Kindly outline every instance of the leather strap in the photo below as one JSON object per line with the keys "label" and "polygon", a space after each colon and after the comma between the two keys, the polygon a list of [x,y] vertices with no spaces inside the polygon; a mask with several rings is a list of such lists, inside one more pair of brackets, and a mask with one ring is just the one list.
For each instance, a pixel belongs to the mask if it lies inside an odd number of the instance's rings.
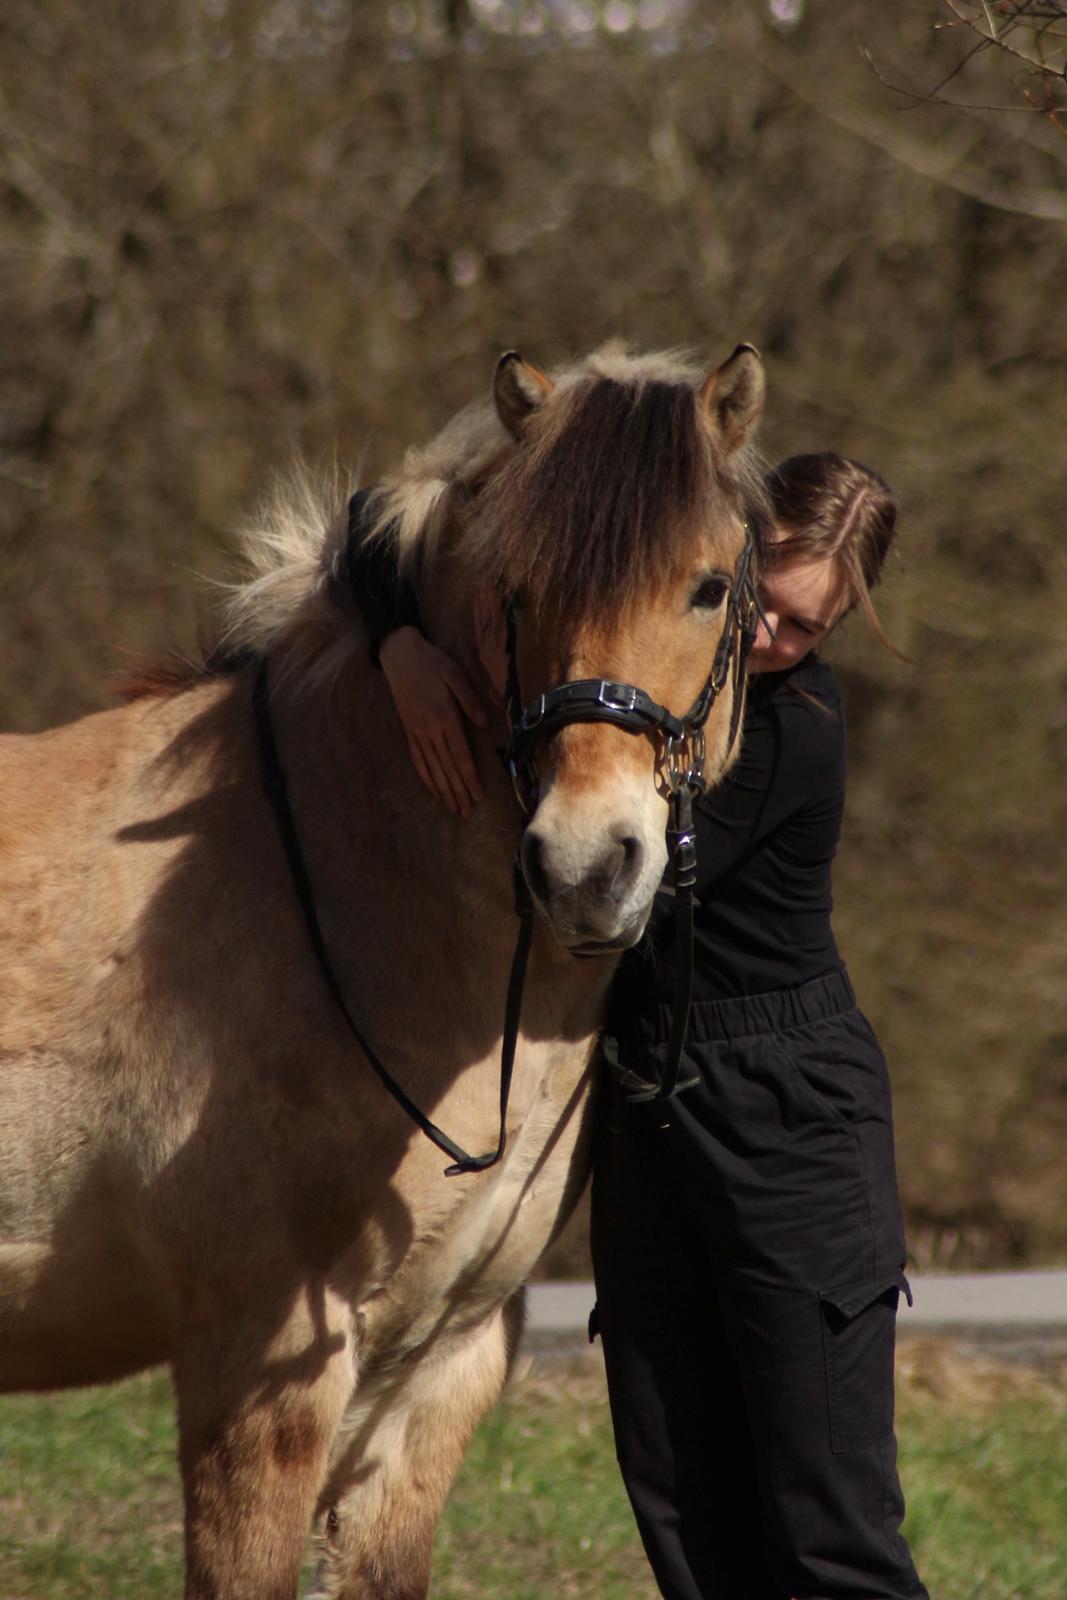
{"label": "leather strap", "polygon": [[662,1072],[658,1079],[645,1079],[609,1054],[609,1060],[620,1077],[624,1098],[634,1103],[668,1100],[699,1082],[699,1075],[691,1074],[680,1081],[680,1065],[688,1028],[694,969],[693,906],[697,859],[693,811],[694,789],[686,783],[671,795],[670,820],[667,832],[675,903],[675,943],[676,959],[675,990],[671,1016],[671,1024]]}
{"label": "leather strap", "polygon": [[501,1057],[499,1134],[495,1151],[479,1156],[469,1155],[425,1114],[390,1073],[351,1014],[327,950],[317,912],[313,890],[288,797],[285,772],[279,756],[270,713],[267,657],[261,655],[256,662],[252,697],[264,786],[275,820],[313,948],[328,989],[347,1026],[383,1086],[427,1138],[452,1159],[444,1174],[449,1176],[484,1170],[500,1161],[506,1147],[506,1118],[520,1019],[522,990],[532,935],[532,905],[522,874],[516,868],[516,911],[521,921],[509,981]]}

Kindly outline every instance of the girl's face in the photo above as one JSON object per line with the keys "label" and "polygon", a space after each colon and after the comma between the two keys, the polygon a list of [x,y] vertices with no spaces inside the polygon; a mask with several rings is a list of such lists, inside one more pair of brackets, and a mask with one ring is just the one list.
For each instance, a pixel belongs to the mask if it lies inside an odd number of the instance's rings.
{"label": "girl's face", "polygon": [[[760,595],[770,629],[761,622],[748,658],[748,671],[753,672],[782,671],[794,665],[819,644],[849,607],[850,599],[847,583],[833,560],[807,557],[790,560],[780,557],[760,578]],[[781,544],[782,533],[778,532],[775,539]]]}

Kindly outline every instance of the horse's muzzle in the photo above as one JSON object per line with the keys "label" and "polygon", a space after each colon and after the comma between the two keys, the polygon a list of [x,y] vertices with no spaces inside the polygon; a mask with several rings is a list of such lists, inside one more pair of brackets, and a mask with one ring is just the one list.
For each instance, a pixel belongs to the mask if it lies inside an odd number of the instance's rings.
{"label": "horse's muzzle", "polygon": [[577,856],[540,834],[535,823],[525,833],[520,854],[522,870],[534,902],[559,943],[575,954],[594,955],[616,953],[636,942],[643,929],[648,908],[636,902],[645,868],[645,847],[639,838],[620,829],[595,856]]}
{"label": "horse's muzzle", "polygon": [[571,931],[574,939],[564,937],[564,943],[614,943],[633,918],[632,898],[644,867],[645,848],[639,837],[621,830],[594,857],[579,860],[542,837],[535,824],[526,830],[521,846],[521,864],[530,892],[544,915],[558,928],[557,937]]}

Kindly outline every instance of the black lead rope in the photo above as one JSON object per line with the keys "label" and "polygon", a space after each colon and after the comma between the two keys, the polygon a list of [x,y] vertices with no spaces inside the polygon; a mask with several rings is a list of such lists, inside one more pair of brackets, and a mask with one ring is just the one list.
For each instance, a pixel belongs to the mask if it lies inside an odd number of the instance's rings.
{"label": "black lead rope", "polygon": [[[703,771],[693,771],[670,793],[670,820],[667,833],[672,865],[672,880],[675,896],[675,943],[676,982],[670,1029],[662,1073],[657,1083],[643,1084],[632,1075],[626,1098],[634,1102],[669,1100],[701,1081],[698,1073],[679,1078],[691,1007],[695,954],[693,910],[697,860],[693,804],[704,789]],[[727,750],[731,750],[739,728],[744,696],[744,671],[748,653],[756,634],[750,616],[739,620],[733,664],[733,700]],[[760,617],[764,616],[757,596],[753,590],[753,606]],[[724,681],[730,665],[728,653],[724,666]],[[730,652],[734,652],[731,629]]]}
{"label": "black lead rope", "polygon": [[646,1077],[621,1060],[617,1041],[607,1034],[603,1042],[604,1055],[618,1079],[624,1098],[632,1104],[667,1101],[701,1082],[698,1073],[680,1077],[680,1066],[688,1030],[694,971],[694,934],[693,913],[697,858],[692,802],[703,786],[686,783],[671,793],[668,833],[671,880],[675,904],[675,980],[670,1030],[661,1073],[656,1078]]}
{"label": "black lead rope", "polygon": [[499,1162],[506,1146],[506,1118],[519,1026],[522,994],[532,935],[532,902],[517,860],[515,868],[515,907],[519,920],[519,931],[509,979],[501,1055],[499,1135],[495,1151],[472,1157],[430,1120],[389,1072],[353,1018],[329,957],[317,912],[312,887],[288,797],[285,773],[279,756],[270,713],[267,657],[258,657],[253,685],[253,704],[264,782],[313,947],[330,993],[348,1027],[383,1086],[428,1139],[453,1160],[444,1173],[449,1176],[481,1171]]}
{"label": "black lead rope", "polygon": [[[693,804],[704,788],[702,771],[692,772],[671,791],[668,837],[675,902],[675,989],[667,1047],[662,1072],[657,1082],[647,1082],[631,1070],[624,1069],[624,1098],[635,1103],[669,1100],[702,1081],[696,1072],[680,1079],[680,1067],[687,1035],[692,998],[695,952],[693,907],[697,860]],[[748,620],[739,623],[733,677],[734,696],[727,749],[731,749],[738,731],[744,696],[744,668],[755,631]],[[756,597],[755,605],[761,617],[763,613]]]}
{"label": "black lead rope", "polygon": [[675,997],[666,1059],[656,1098],[666,1100],[700,1082],[699,1074],[691,1074],[679,1081],[679,1071],[690,1018],[695,961],[694,918],[694,892],[696,880],[697,855],[693,804],[697,793],[703,791],[703,782],[698,790],[685,783],[672,797],[672,817],[668,837],[674,840],[674,868],[676,936],[677,965]]}

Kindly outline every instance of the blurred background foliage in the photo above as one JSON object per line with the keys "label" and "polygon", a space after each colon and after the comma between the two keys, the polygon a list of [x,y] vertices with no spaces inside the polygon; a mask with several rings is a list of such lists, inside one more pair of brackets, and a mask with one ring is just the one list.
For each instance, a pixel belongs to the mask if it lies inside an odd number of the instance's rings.
{"label": "blurred background foliage", "polygon": [[[976,40],[985,18],[1020,21],[1018,0],[982,7],[923,0],[167,0],[6,0],[0,20],[0,394],[0,723],[27,731],[107,704],[109,679],[125,657],[195,643],[203,584],[226,571],[235,527],[295,452],[377,473],[487,386],[496,354],[515,345],[544,367],[619,335],[640,347],[695,344],[717,362],[742,338],[761,347],[769,372],[766,456],[831,447],[877,465],[901,495],[900,558],[884,587],[883,618],[908,661],[893,659],[854,625],[831,644],[850,707],[851,793],[838,885],[839,940],[894,1068],[902,1181],[914,1255],[923,1268],[1062,1260],[1065,1016],[1065,634],[1063,257],[1067,144],[1054,105],[1063,65],[1055,31],[1043,30],[1044,69]],[[551,1270],[584,1270],[580,1222],[550,1259]]]}

